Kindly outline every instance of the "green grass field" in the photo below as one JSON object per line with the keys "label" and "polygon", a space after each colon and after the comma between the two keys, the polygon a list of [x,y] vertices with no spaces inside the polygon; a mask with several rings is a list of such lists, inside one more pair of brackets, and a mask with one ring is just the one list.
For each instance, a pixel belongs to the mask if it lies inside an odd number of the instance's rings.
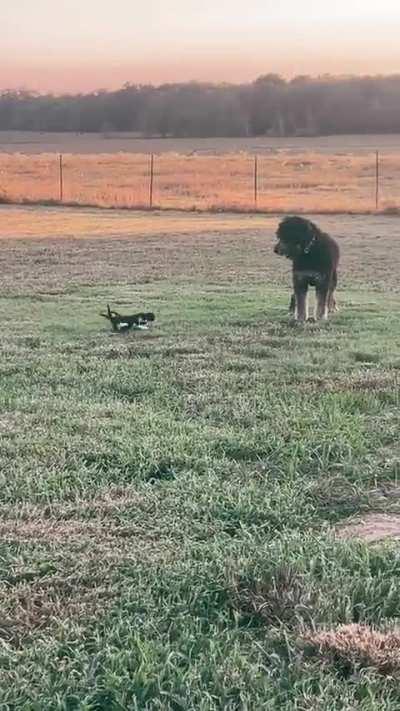
{"label": "green grass field", "polygon": [[[350,660],[314,651],[304,640],[319,631],[354,622],[388,630],[400,614],[400,560],[397,543],[371,544],[335,537],[335,526],[358,514],[398,512],[400,331],[399,284],[400,245],[391,218],[321,218],[320,224],[339,236],[343,254],[342,277],[338,298],[341,310],[327,325],[289,326],[286,312],[289,294],[289,264],[272,254],[274,218],[249,228],[232,227],[195,232],[184,215],[173,233],[162,233],[163,216],[154,216],[154,230],[120,235],[116,219],[113,236],[70,233],[63,211],[63,232],[43,238],[23,238],[29,221],[41,221],[44,210],[21,210],[21,231],[1,241],[2,313],[0,416],[0,709],[81,711],[143,709],[211,711],[215,709],[362,710],[400,709],[399,664],[390,674],[366,664],[354,653]],[[155,310],[157,320],[152,331],[114,336],[99,313],[108,302],[122,311]],[[96,230],[109,217],[98,214]]]}

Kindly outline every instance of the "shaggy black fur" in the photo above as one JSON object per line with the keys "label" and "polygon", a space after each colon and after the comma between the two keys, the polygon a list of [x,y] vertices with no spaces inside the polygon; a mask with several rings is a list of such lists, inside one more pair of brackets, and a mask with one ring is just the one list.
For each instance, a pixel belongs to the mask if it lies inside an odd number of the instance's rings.
{"label": "shaggy black fur", "polygon": [[337,242],[329,235],[320,230],[313,222],[301,217],[295,216],[284,218],[280,223],[277,232],[278,241],[274,248],[274,252],[291,260],[293,267],[293,284],[294,292],[292,296],[289,309],[294,313],[296,320],[303,321],[308,318],[308,308],[307,297],[309,285],[316,287],[317,306],[316,315],[318,319],[327,319],[328,311],[336,311],[336,303],[334,295],[337,284],[337,272],[340,254]]}

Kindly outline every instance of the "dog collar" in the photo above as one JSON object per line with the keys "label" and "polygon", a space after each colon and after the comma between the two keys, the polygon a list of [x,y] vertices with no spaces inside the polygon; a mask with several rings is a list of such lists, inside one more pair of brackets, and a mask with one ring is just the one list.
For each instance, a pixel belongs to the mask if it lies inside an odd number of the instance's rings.
{"label": "dog collar", "polygon": [[310,252],[313,245],[316,239],[315,234],[312,238],[312,239],[304,250],[304,254],[308,254]]}

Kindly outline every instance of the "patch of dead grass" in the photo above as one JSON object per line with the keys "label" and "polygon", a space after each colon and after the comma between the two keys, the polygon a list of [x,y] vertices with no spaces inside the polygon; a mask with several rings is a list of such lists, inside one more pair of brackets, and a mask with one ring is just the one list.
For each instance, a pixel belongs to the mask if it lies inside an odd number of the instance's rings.
{"label": "patch of dead grass", "polygon": [[[47,517],[49,512],[37,506],[25,507],[18,517],[17,509],[8,512],[16,518],[4,518],[0,523],[0,539],[3,544],[15,546],[26,554],[22,557],[18,554],[10,563],[0,585],[0,594],[3,600],[2,615],[0,622],[0,637],[12,646],[19,647],[38,631],[53,625],[68,623],[84,624],[89,618],[104,614],[119,594],[121,582],[119,571],[126,565],[151,565],[173,560],[176,551],[170,540],[146,536],[133,525],[124,526],[104,517],[108,512],[125,505],[133,505],[135,498],[121,493],[111,497],[104,493],[91,502],[84,502],[97,514],[101,513],[103,518],[88,522],[77,519],[59,520]],[[72,504],[55,506],[51,514],[71,515],[75,510]]]}
{"label": "patch of dead grass", "polygon": [[314,378],[299,384],[299,388],[303,391],[324,392],[330,393],[353,392],[381,392],[390,391],[397,387],[399,382],[399,377],[392,373],[383,373],[373,374],[367,373],[359,377],[346,376],[326,379],[320,378]]}
{"label": "patch of dead grass", "polygon": [[396,630],[384,632],[378,631],[366,625],[354,624],[340,626],[333,630],[310,632],[302,637],[302,642],[308,652],[315,653],[324,661],[328,661],[340,667],[342,671],[352,672],[361,669],[372,669],[383,675],[398,676],[400,672],[400,631]]}
{"label": "patch of dead grass", "polygon": [[[39,525],[46,522],[50,525],[60,524],[64,521],[76,520],[79,528],[80,522],[84,527],[88,517],[101,519],[114,513],[118,513],[132,507],[139,508],[152,503],[152,492],[141,493],[132,489],[126,489],[122,487],[110,487],[109,489],[101,490],[91,498],[79,498],[75,501],[56,502],[43,506],[29,502],[12,506],[5,504],[0,504],[0,525],[8,525],[20,527],[22,521],[29,525],[33,523]],[[78,521],[83,517],[86,521]]]}
{"label": "patch of dead grass", "polygon": [[0,537],[3,541],[23,543],[35,543],[44,542],[54,544],[59,544],[67,540],[71,545],[79,543],[99,545],[104,549],[115,544],[115,539],[121,539],[117,542],[136,536],[134,528],[118,526],[112,524],[92,523],[76,520],[60,521],[40,519],[36,520],[16,521],[0,521]]}
{"label": "patch of dead grass", "polygon": [[239,580],[236,584],[235,594],[236,604],[244,614],[258,618],[268,624],[293,624],[301,617],[310,614],[315,603],[315,593],[306,589],[302,577],[289,565],[278,570],[268,580],[259,580],[248,582]]}
{"label": "patch of dead grass", "polygon": [[311,484],[309,491],[313,499],[320,509],[331,512],[340,510],[341,511],[345,510],[349,513],[357,509],[359,510],[363,503],[367,504],[367,495],[360,491],[360,487],[339,474],[319,479]]}
{"label": "patch of dead grass", "polygon": [[78,580],[74,583],[61,578],[57,580],[50,579],[33,583],[22,583],[13,589],[6,588],[0,589],[2,596],[6,601],[2,609],[2,617],[0,623],[0,639],[17,648],[28,642],[32,635],[52,625],[64,624],[69,621],[78,624],[83,624],[90,619],[105,613],[117,595],[118,589],[113,586],[107,575],[103,574],[103,582],[93,577],[93,586],[90,590]]}

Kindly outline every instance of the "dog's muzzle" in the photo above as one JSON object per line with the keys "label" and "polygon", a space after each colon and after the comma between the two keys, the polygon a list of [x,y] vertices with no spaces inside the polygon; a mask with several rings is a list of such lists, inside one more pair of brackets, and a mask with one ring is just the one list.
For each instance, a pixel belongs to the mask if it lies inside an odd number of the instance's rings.
{"label": "dog's muzzle", "polygon": [[274,253],[280,256],[289,257],[290,253],[287,245],[281,241],[278,241],[274,248]]}

